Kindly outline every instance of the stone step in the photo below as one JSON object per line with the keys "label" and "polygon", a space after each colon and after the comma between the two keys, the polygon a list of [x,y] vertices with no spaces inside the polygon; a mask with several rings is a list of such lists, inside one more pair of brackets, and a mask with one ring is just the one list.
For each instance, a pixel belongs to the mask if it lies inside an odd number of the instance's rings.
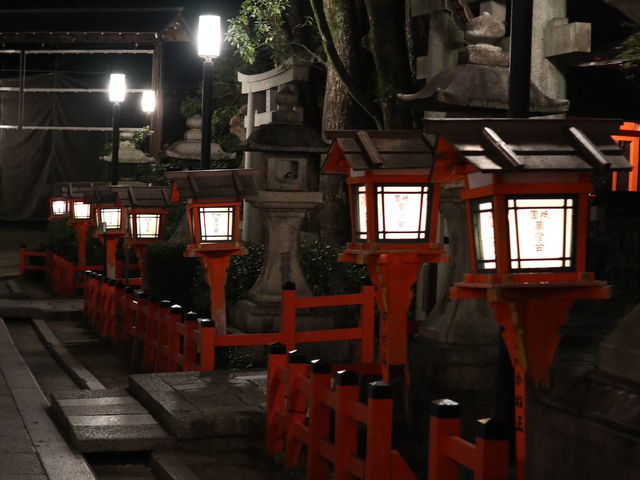
{"label": "stone step", "polygon": [[143,406],[124,389],[105,389],[103,390],[85,390],[69,392],[56,392],[51,395],[51,408],[52,414],[71,443],[81,452],[146,451],[168,448],[173,444],[173,440]]}
{"label": "stone step", "polygon": [[181,440],[221,436],[261,435],[265,432],[266,412],[266,370],[219,370],[212,372],[186,372],[143,374],[134,374],[129,377],[129,390],[163,425],[167,430]]}

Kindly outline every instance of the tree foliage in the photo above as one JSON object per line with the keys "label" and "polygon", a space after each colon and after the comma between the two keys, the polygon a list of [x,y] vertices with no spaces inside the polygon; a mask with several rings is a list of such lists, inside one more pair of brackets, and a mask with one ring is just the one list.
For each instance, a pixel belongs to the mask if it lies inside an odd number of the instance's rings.
{"label": "tree foliage", "polygon": [[[268,53],[275,64],[292,55],[327,66],[334,70],[352,98],[378,128],[407,128],[410,119],[396,100],[396,93],[405,93],[413,87],[406,43],[406,28],[398,28],[405,20],[406,0],[357,0],[324,2],[320,0],[245,0],[238,16],[229,21],[227,39],[236,49],[238,55],[248,62],[254,62],[261,54]],[[353,43],[361,62],[374,68],[361,69],[368,74],[359,76],[343,61],[336,45],[337,36],[342,34],[339,27],[343,18],[354,18],[358,23],[356,30],[362,33]],[[314,30],[314,35],[300,35],[304,26]],[[355,8],[360,14],[353,16],[345,13]],[[318,45],[322,50],[322,54],[318,53]]]}
{"label": "tree foliage", "polygon": [[227,31],[227,39],[236,49],[241,58],[249,64],[254,64],[260,50],[266,47],[270,48],[274,57],[280,59],[286,58],[288,49],[283,26],[285,22],[286,11],[290,6],[289,0],[245,0],[242,5],[238,16],[230,19]]}

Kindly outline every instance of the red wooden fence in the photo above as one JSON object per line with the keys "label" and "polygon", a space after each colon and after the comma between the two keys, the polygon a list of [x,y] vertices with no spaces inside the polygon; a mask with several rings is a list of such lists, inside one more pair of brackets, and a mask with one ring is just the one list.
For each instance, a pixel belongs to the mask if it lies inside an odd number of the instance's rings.
{"label": "red wooden fence", "polygon": [[[123,340],[131,344],[134,359],[141,362],[144,367],[158,371],[198,370],[209,371],[215,369],[215,349],[219,347],[268,345],[275,342],[284,343],[290,350],[300,343],[346,340],[360,340],[360,361],[370,364],[374,359],[374,286],[364,286],[359,294],[337,295],[321,297],[297,298],[295,290],[283,290],[281,332],[217,335],[214,323],[207,319],[198,319],[196,313],[190,312],[183,316],[181,308],[166,301],[159,303],[151,300],[144,291],[134,296],[132,289],[98,274],[88,272],[85,277],[84,314],[102,335],[112,338],[116,344]],[[360,305],[360,321],[358,327],[307,331],[296,331],[296,310],[304,309],[341,306]]]}
{"label": "red wooden fence", "polygon": [[[63,296],[72,297],[76,291],[81,290],[84,286],[84,279],[82,275],[86,270],[97,271],[101,271],[105,268],[100,265],[79,266],[61,256],[48,251],[29,251],[25,247],[21,247],[20,252],[20,275],[24,275],[28,271],[42,271],[56,293]],[[124,270],[124,264],[120,259],[117,264],[117,268],[118,276],[121,277]],[[130,285],[140,285],[140,279],[136,278],[132,278],[128,280]],[[129,270],[138,270],[138,264],[131,264]]]}
{"label": "red wooden fence", "polygon": [[[268,371],[266,449],[269,454],[285,453],[285,462],[287,469],[306,462],[308,480],[318,480],[332,478],[339,479],[390,480],[412,480],[416,478],[400,454],[391,448],[393,403],[393,388],[387,383],[380,381],[369,382],[372,376],[381,378],[381,368],[379,364],[359,364],[335,366],[316,360],[308,363],[298,351],[287,352],[286,345],[273,343],[270,347]],[[366,430],[364,449],[358,432],[363,426]],[[360,393],[362,387],[366,388],[367,398],[362,400]]]}
{"label": "red wooden fence", "polygon": [[507,480],[508,476],[509,456],[509,444],[505,437],[504,432],[497,428],[491,419],[479,420],[477,425],[478,429],[475,444],[460,438],[461,425],[459,404],[449,399],[435,400],[432,404],[430,423],[429,479],[446,480],[458,480],[461,464],[474,472],[474,480]]}

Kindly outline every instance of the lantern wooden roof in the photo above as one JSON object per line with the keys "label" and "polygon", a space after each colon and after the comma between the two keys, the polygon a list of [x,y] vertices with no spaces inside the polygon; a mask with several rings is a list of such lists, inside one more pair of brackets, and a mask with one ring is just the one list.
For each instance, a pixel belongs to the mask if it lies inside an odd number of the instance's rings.
{"label": "lantern wooden roof", "polygon": [[630,169],[631,165],[611,138],[619,129],[621,121],[602,119],[425,119],[424,126],[427,133],[437,135],[446,141],[467,161],[480,171],[489,173],[526,171],[586,171],[599,168],[614,170]]}
{"label": "lantern wooden roof", "polygon": [[257,195],[254,177],[258,175],[258,169],[223,169],[221,170],[207,170],[168,172],[163,175],[173,181],[173,187],[171,201],[184,201],[188,200],[201,201],[219,201]]}
{"label": "lantern wooden roof", "polygon": [[170,203],[170,196],[171,192],[169,187],[155,186],[116,186],[111,187],[117,194],[123,207],[142,208],[166,208]]}
{"label": "lantern wooden roof", "polygon": [[67,198],[72,198],[81,199],[85,197],[85,195],[91,192],[98,187],[105,187],[109,184],[105,182],[65,182],[52,185],[51,190],[52,196]]}
{"label": "lantern wooden roof", "polygon": [[110,186],[99,186],[90,191],[85,194],[85,200],[93,204],[100,206],[119,206],[119,198],[117,192],[113,190]]}
{"label": "lantern wooden roof", "polygon": [[435,135],[428,135],[418,131],[366,131],[347,130],[343,131],[325,131],[326,136],[334,141],[323,169],[324,173],[346,173],[349,169],[358,170],[397,169],[395,170],[422,168],[430,168],[433,162],[437,139]]}

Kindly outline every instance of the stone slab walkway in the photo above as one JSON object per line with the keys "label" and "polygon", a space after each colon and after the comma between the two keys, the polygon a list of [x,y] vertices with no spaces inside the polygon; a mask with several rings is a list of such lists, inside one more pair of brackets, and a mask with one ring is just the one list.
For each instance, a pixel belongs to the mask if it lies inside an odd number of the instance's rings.
{"label": "stone slab walkway", "polygon": [[105,451],[109,452],[118,451],[150,451],[172,447],[172,439],[142,405],[125,390],[117,389],[103,389],[101,390],[86,390],[70,392],[56,392],[52,394],[52,413],[74,446],[83,453]]}
{"label": "stone slab walkway", "polygon": [[95,478],[83,456],[69,447],[54,425],[47,413],[48,403],[30,371],[17,350],[2,319],[0,317],[0,477],[4,480],[16,479],[27,480],[45,480],[49,479],[82,480]]}
{"label": "stone slab walkway", "polygon": [[266,370],[246,370],[238,371],[220,370],[212,372],[187,372],[144,374],[137,374],[129,376],[131,392],[178,440],[222,436],[262,435],[265,429],[266,401]]}

